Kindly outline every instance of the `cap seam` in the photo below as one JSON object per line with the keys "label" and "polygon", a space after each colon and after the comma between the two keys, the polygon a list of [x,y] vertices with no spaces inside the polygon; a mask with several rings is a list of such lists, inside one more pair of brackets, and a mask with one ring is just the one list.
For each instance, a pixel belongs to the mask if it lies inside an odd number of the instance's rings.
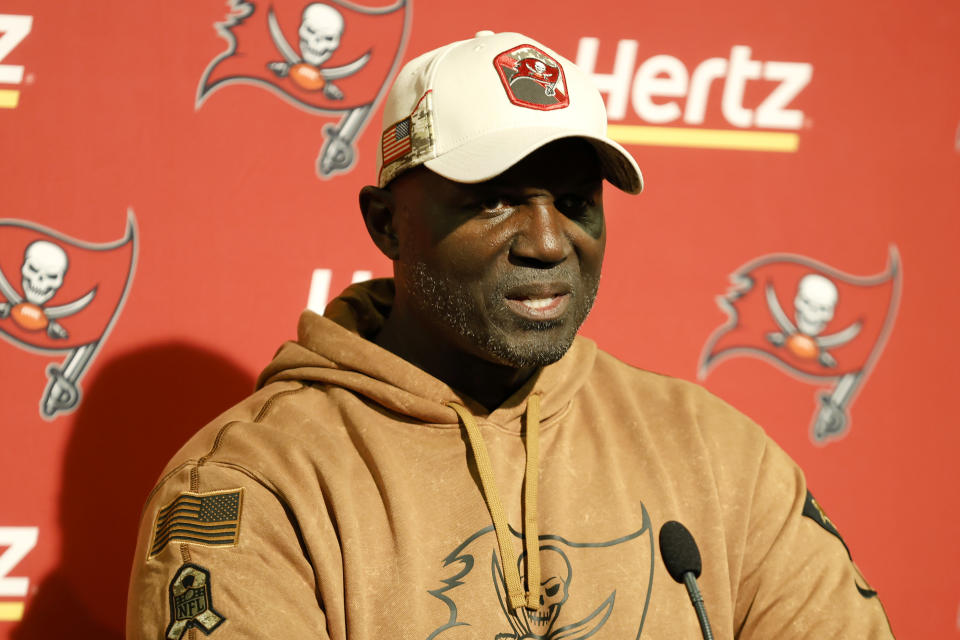
{"label": "cap seam", "polygon": [[[433,91],[435,82],[440,64],[452,51],[463,44],[471,42],[471,40],[463,40],[448,47],[428,65],[428,69],[424,96],[428,92]],[[438,155],[437,150],[438,145],[437,134],[439,128],[437,114],[436,104],[433,104],[430,110],[430,116],[433,133],[433,153],[435,158]]]}

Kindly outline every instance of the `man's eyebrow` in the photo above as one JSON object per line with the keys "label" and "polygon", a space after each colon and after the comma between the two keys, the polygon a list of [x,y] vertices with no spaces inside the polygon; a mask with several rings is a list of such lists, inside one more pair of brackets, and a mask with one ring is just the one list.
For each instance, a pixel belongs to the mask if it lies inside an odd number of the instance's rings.
{"label": "man's eyebrow", "polygon": [[479,194],[521,194],[528,189],[534,189],[547,188],[562,191],[585,189],[591,189],[603,182],[603,177],[598,175],[594,177],[583,176],[570,179],[554,185],[544,184],[539,181],[523,182],[525,181],[485,182],[472,185],[473,189]]}
{"label": "man's eyebrow", "polygon": [[572,186],[581,187],[592,187],[598,184],[602,184],[604,179],[602,175],[583,177],[569,181]]}

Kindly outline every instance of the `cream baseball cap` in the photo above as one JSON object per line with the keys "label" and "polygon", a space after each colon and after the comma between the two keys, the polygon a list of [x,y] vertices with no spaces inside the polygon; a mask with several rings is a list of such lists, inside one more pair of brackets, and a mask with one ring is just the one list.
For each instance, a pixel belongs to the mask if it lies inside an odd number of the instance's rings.
{"label": "cream baseball cap", "polygon": [[643,177],[634,157],[620,145],[606,136],[607,122],[604,100],[588,75],[563,57],[523,34],[480,31],[473,39],[456,42],[423,54],[407,63],[399,73],[385,101],[382,136],[378,148],[378,184],[383,187],[404,171],[422,164],[442,176],[457,182],[476,183],[497,176],[540,147],[560,138],[575,137],[587,139],[597,150],[605,178],[624,192],[639,193],[643,188]]}

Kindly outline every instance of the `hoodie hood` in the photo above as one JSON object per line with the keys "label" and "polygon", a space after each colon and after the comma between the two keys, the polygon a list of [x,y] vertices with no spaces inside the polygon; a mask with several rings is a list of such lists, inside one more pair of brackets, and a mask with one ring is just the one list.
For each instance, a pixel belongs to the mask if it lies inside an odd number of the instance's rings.
{"label": "hoodie hood", "polygon": [[393,279],[378,279],[352,285],[328,305],[323,316],[305,310],[299,319],[297,340],[285,343],[258,378],[257,388],[276,381],[297,381],[335,385],[363,396],[391,411],[425,423],[456,424],[459,416],[447,403],[463,404],[471,413],[503,428],[518,431],[530,394],[541,395],[541,421],[547,422],[567,406],[590,374],[596,355],[596,345],[588,339],[578,336],[562,359],[542,369],[492,413],[476,401],[373,342],[392,306],[394,292]]}

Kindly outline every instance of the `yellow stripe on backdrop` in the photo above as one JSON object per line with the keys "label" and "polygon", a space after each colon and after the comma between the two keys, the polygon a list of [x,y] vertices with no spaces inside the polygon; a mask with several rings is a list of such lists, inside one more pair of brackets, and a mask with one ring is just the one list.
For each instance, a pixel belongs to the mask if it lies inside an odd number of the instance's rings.
{"label": "yellow stripe on backdrop", "polygon": [[17,90],[0,90],[0,108],[16,108],[18,104],[20,92]]}
{"label": "yellow stripe on backdrop", "polygon": [[612,139],[625,144],[742,150],[776,152],[797,152],[800,137],[795,133],[759,131],[727,130],[645,126],[637,125],[608,125],[608,134]]}
{"label": "yellow stripe on backdrop", "polygon": [[0,602],[0,621],[18,621],[22,619],[24,610],[24,602]]}

